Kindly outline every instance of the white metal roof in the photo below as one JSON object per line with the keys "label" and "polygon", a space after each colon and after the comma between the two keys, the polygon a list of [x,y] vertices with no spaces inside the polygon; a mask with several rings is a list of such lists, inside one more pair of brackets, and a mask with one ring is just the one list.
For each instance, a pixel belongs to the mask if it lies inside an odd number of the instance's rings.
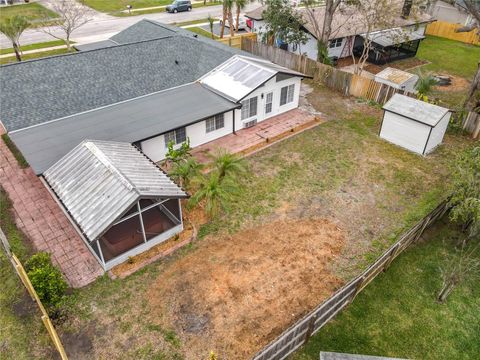
{"label": "white metal roof", "polygon": [[375,43],[384,47],[386,47],[411,41],[418,40],[425,38],[425,36],[415,32],[406,30],[401,28],[393,28],[385,30],[377,31],[367,34],[362,34],[362,37],[366,38],[367,37]]}
{"label": "white metal roof", "polygon": [[239,101],[270,79],[278,73],[283,73],[303,77],[303,74],[275,64],[265,60],[257,59],[236,55],[231,58],[218,67],[207,74],[200,79],[201,83],[216,92],[234,101]]}
{"label": "white metal roof", "polygon": [[135,147],[129,143],[93,140],[85,140],[46,171],[44,177],[89,240],[93,241],[105,231],[137,201],[141,198],[179,198],[187,196],[168,176]]}
{"label": "white metal roof", "polygon": [[375,77],[376,77],[389,81],[398,85],[401,85],[410,80],[413,78],[418,79],[418,75],[413,74],[399,69],[388,67],[383,70],[375,75]]}
{"label": "white metal roof", "polygon": [[383,109],[417,121],[432,127],[437,125],[438,123],[449,110],[450,109],[445,108],[422,101],[400,94],[395,94],[383,107]]}

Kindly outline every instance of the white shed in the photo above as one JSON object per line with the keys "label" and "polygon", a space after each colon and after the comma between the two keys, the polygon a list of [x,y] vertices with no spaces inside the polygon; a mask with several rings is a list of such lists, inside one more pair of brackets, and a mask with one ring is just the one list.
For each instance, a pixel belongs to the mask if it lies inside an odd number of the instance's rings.
{"label": "white shed", "polygon": [[423,155],[428,154],[440,144],[441,144],[450,119],[451,113],[448,109],[399,94],[395,94],[384,106],[384,115],[379,135],[381,138],[414,152]]}
{"label": "white shed", "polygon": [[394,88],[410,92],[414,92],[416,83],[419,78],[417,75],[404,71],[394,68],[388,67],[383,70],[375,75],[375,81],[381,83],[394,87]]}

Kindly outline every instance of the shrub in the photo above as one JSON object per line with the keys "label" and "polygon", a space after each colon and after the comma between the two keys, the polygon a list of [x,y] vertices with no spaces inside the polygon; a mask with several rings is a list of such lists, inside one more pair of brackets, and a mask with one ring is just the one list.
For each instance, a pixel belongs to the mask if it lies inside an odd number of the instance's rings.
{"label": "shrub", "polygon": [[65,293],[68,286],[62,276],[61,272],[53,265],[49,254],[44,252],[39,252],[31,257],[25,264],[25,268],[32,284],[43,304],[51,310],[56,308],[65,297]]}

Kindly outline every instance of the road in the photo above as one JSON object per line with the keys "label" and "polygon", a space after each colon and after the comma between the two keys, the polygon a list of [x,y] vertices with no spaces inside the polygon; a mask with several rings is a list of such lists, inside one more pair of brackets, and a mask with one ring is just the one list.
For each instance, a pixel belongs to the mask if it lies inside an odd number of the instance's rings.
{"label": "road", "polygon": [[[87,43],[106,39],[142,19],[150,19],[165,23],[181,22],[206,18],[209,14],[213,17],[217,17],[221,16],[222,10],[222,5],[211,6],[195,8],[190,12],[185,12],[174,14],[163,12],[127,17],[115,17],[104,14],[96,13],[93,20],[76,30],[72,35],[72,40],[78,43]],[[31,29],[24,32],[20,39],[20,44],[24,45],[55,40],[51,36],[43,32],[39,29]],[[0,37],[0,48],[10,48],[12,46],[9,40],[1,34]],[[257,7],[259,3],[252,3],[247,6],[247,10]],[[64,34],[59,30],[54,30],[60,37]]]}

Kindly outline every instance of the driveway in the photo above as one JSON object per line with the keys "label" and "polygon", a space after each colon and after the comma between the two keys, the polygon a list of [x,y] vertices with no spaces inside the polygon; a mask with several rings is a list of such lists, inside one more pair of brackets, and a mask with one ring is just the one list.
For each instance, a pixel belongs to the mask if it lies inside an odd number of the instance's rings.
{"label": "driveway", "polygon": [[[211,6],[196,8],[189,12],[185,12],[174,14],[163,12],[127,17],[115,17],[105,14],[95,12],[91,21],[78,29],[72,34],[72,40],[78,43],[85,43],[104,40],[128,27],[142,19],[150,19],[165,23],[182,22],[207,18],[209,14],[214,17],[221,17],[222,9],[222,5]],[[52,37],[38,29],[32,29],[24,32],[19,40],[22,45],[50,41],[54,40]],[[12,43],[2,34],[0,37],[0,48],[10,48]],[[258,7],[258,3],[252,3],[247,6],[245,11]],[[45,0],[42,2],[47,8],[52,0]],[[62,37],[62,32],[58,29],[54,32]]]}

